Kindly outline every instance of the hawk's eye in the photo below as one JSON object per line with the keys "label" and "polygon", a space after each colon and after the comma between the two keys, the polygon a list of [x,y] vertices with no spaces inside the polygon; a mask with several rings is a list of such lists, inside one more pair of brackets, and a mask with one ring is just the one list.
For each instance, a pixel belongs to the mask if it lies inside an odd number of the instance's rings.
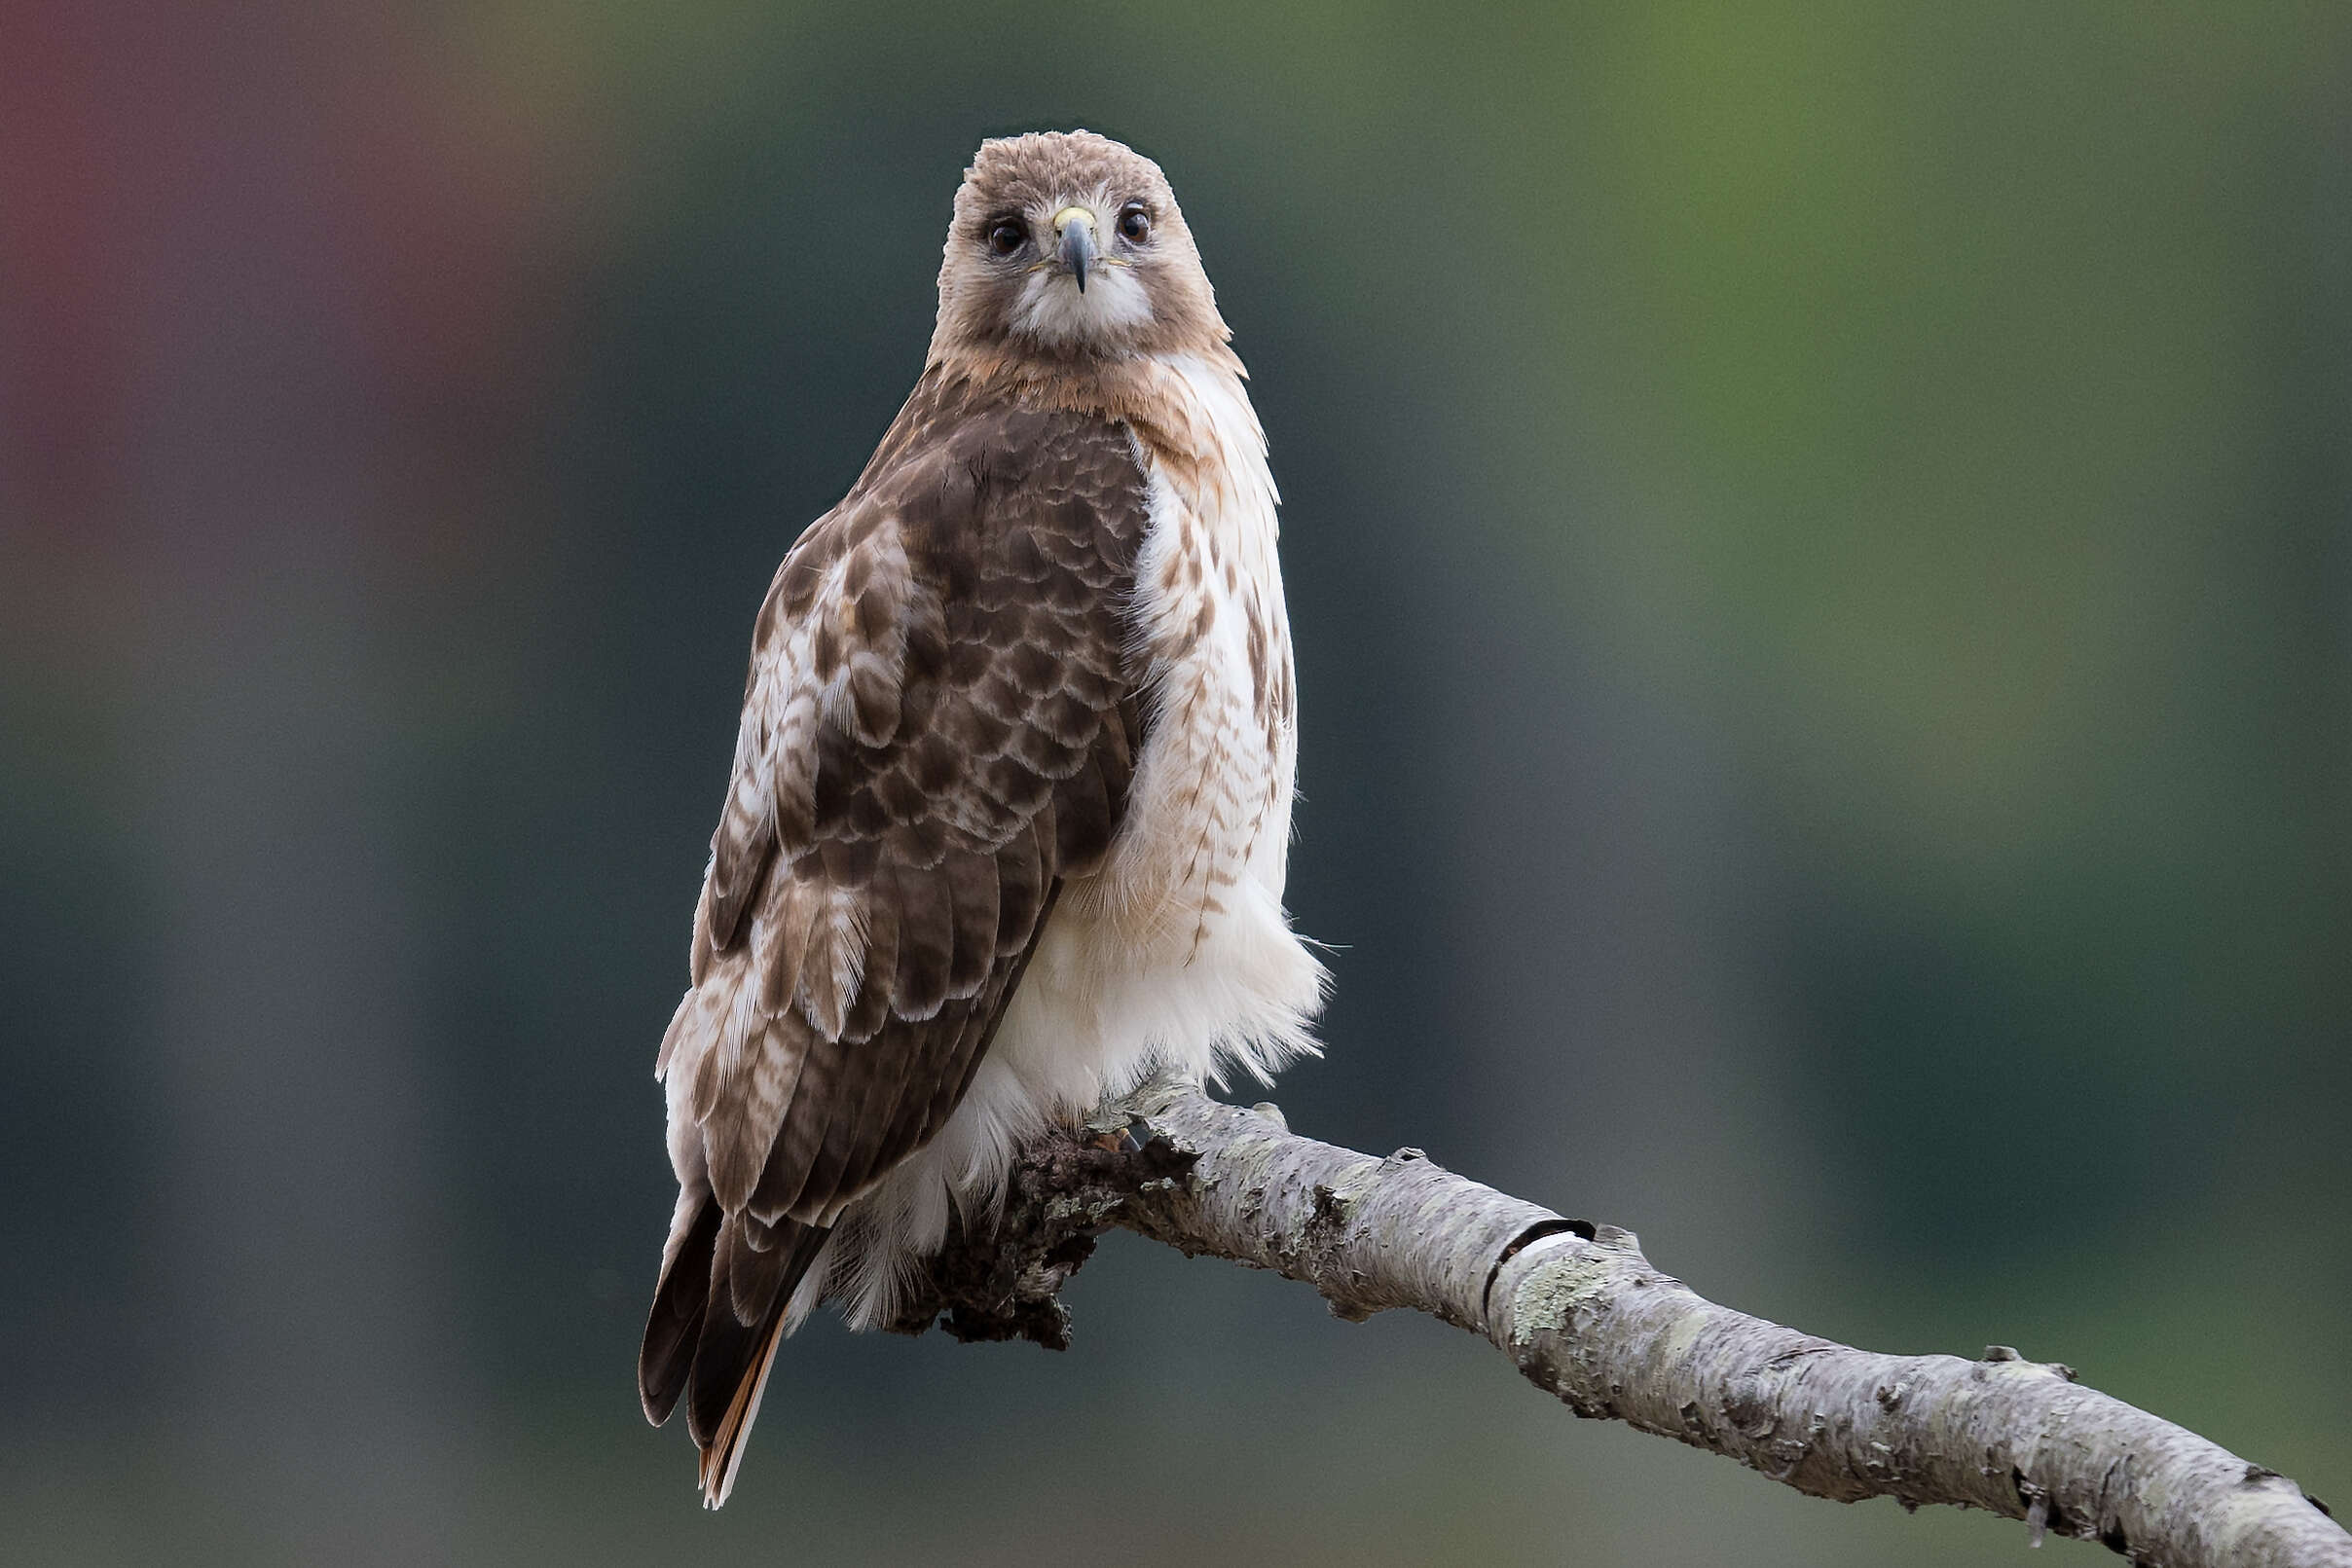
{"label": "hawk's eye", "polygon": [[1152,223],[1150,213],[1142,204],[1136,203],[1127,206],[1121,212],[1118,222],[1118,232],[1121,238],[1132,244],[1141,244],[1150,237]]}
{"label": "hawk's eye", "polygon": [[994,255],[1001,257],[1011,257],[1026,243],[1027,236],[1025,227],[1015,219],[998,219],[988,227],[985,241]]}

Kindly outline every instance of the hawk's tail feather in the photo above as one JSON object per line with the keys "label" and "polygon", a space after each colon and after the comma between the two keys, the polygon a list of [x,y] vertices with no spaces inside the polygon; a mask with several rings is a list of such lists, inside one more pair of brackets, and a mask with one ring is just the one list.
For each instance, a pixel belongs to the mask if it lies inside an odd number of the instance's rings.
{"label": "hawk's tail feather", "polygon": [[723,1505],[731,1490],[751,1428],[756,1417],[770,1368],[783,1336],[784,1305],[781,1301],[771,1313],[759,1336],[753,1365],[737,1388],[711,1442],[703,1446],[698,1474],[705,1508],[715,1510]]}
{"label": "hawk's tail feather", "polygon": [[647,1419],[657,1427],[667,1421],[685,1387],[701,1331],[710,1289],[713,1256],[721,1217],[717,1201],[707,1194],[659,1280],[642,1343],[639,1369],[641,1400]]}
{"label": "hawk's tail feather", "polygon": [[737,1314],[733,1285],[718,1272],[736,1249],[717,1245],[705,1263],[704,1306],[685,1382],[689,1433],[702,1450],[700,1477],[706,1507],[717,1508],[726,1500],[759,1404],[794,1294],[830,1235],[827,1229],[786,1220],[776,1225],[772,1252],[784,1255],[771,1291],[762,1280],[762,1311],[749,1323]]}

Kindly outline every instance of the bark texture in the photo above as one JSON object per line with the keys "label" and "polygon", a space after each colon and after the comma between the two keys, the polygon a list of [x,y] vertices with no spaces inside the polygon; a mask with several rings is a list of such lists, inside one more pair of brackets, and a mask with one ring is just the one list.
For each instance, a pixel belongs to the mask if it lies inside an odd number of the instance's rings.
{"label": "bark texture", "polygon": [[1195,1085],[1159,1082],[1101,1111],[1084,1131],[1048,1134],[1023,1159],[993,1230],[956,1235],[932,1271],[930,1294],[895,1327],[915,1333],[936,1322],[963,1338],[1027,1338],[1056,1348],[1068,1343],[1068,1317],[1055,1296],[1105,1228],[1117,1224],[1182,1250],[1272,1270],[1314,1286],[1343,1319],[1397,1307],[1424,1312],[1489,1339],[1533,1382],[1582,1416],[1609,1418],[1727,1456],[1804,1493],[1846,1502],[1871,1497],[1973,1507],[2026,1521],[2036,1545],[2045,1531],[2101,1542],[2137,1563],[2175,1568],[2352,1568],[2352,1538],[2295,1483],[2181,1428],[2076,1382],[2072,1371],[1994,1345],[1981,1360],[1878,1355],[1819,1338],[1709,1302],[1649,1264],[1632,1232],[1566,1218],[1447,1172],[1411,1148],[1382,1159],[1290,1134],[1274,1107],[1238,1108],[1210,1100]]}

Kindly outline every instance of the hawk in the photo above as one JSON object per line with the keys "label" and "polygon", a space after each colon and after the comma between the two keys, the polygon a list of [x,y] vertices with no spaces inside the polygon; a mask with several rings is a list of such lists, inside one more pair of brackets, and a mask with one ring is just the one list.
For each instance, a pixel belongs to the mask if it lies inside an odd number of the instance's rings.
{"label": "hawk", "polygon": [[1296,760],[1296,695],[1267,444],[1192,237],[1159,166],[1118,142],[1078,130],[985,141],[957,192],[939,276],[937,324],[920,381],[849,493],[790,547],[758,612],[729,787],[692,926],[689,988],[658,1048],[679,1197],[638,1367],[644,1412],[660,1425],[683,1397],[707,1507],[728,1496],[778,1344],[827,1297],[860,1330],[890,1324],[910,1278],[945,1239],[952,1214],[985,1217],[1022,1142],[1163,1070],[1212,1077],[1232,1067],[1264,1076],[1305,1050],[1327,980],[1282,907]]}

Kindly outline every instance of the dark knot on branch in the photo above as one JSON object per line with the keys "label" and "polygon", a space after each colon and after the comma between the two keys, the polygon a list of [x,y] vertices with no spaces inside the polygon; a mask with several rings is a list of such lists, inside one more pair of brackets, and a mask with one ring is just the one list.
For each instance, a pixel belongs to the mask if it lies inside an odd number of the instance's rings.
{"label": "dark knot on branch", "polygon": [[891,1331],[916,1335],[936,1325],[961,1342],[1025,1340],[1058,1351],[1069,1347],[1070,1316],[1058,1295],[1130,1201],[1187,1179],[1200,1156],[1135,1116],[1075,1128],[1054,1128],[1027,1149],[1009,1178],[1003,1204],[992,1213],[957,1217],[941,1249]]}

